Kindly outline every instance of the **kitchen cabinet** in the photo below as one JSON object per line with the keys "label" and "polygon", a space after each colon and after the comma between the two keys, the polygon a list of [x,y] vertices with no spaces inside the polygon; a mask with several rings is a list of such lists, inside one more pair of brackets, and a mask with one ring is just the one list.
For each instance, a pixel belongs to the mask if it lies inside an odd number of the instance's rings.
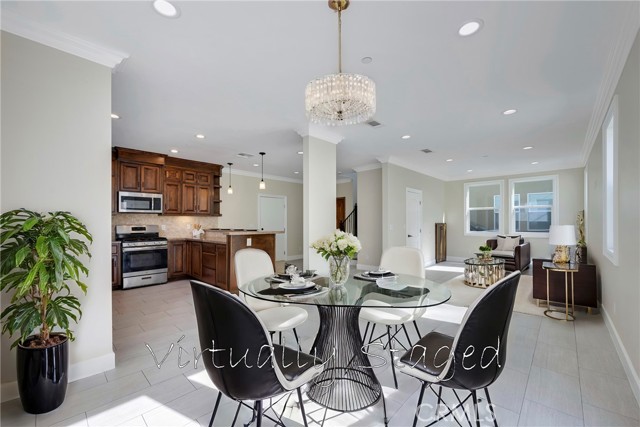
{"label": "kitchen cabinet", "polygon": [[203,243],[202,248],[202,281],[212,284],[216,284],[216,253],[215,244],[209,243]]}
{"label": "kitchen cabinet", "polygon": [[116,213],[118,204],[117,193],[118,186],[117,175],[118,170],[117,165],[117,161],[115,157],[114,153],[112,153],[111,172],[111,181],[112,187],[111,185],[112,192],[111,197],[112,195],[112,214]]}
{"label": "kitchen cabinet", "polygon": [[198,279],[202,279],[202,243],[196,242],[189,242],[189,249],[188,253],[190,270],[189,268],[189,274],[193,277]]}
{"label": "kitchen cabinet", "polygon": [[120,242],[113,242],[111,250],[112,254],[112,290],[121,289],[121,255]]}
{"label": "kitchen cabinet", "polygon": [[216,284],[226,290],[228,284],[227,277],[227,245],[221,244],[215,244],[216,254]]}
{"label": "kitchen cabinet", "polygon": [[162,170],[160,166],[126,162],[120,162],[119,169],[120,169],[119,180],[119,185],[120,191],[125,191],[151,193],[162,193]]}
{"label": "kitchen cabinet", "polygon": [[165,180],[164,184],[163,201],[164,205],[163,208],[163,213],[168,214],[178,214],[182,213],[182,191],[180,182]]}
{"label": "kitchen cabinet", "polygon": [[168,242],[168,278],[171,279],[187,275],[188,270],[187,265],[188,261],[187,254],[187,242],[183,240],[174,241],[172,240]]}

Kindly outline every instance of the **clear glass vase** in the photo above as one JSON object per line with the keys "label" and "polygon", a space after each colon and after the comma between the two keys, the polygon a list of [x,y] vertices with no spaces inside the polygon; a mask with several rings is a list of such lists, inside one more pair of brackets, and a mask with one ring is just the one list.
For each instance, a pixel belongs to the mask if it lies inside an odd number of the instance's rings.
{"label": "clear glass vase", "polygon": [[329,277],[332,285],[342,285],[346,282],[349,277],[350,269],[350,258],[347,256],[331,256],[329,259],[329,263],[330,273]]}

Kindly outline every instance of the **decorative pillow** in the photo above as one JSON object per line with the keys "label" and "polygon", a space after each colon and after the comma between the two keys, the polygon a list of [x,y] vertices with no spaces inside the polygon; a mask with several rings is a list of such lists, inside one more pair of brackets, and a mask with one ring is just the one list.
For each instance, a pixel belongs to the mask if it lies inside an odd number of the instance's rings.
{"label": "decorative pillow", "polygon": [[519,235],[515,236],[504,236],[498,235],[497,240],[497,246],[496,250],[501,251],[509,251],[513,252],[515,248],[519,243],[521,238]]}

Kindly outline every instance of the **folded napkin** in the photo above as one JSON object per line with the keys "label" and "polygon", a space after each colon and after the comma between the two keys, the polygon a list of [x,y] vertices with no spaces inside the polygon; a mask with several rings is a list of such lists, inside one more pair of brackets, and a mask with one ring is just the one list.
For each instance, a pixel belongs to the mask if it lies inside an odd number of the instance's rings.
{"label": "folded napkin", "polygon": [[260,294],[263,295],[281,295],[300,294],[298,295],[311,294],[316,293],[322,290],[323,288],[316,285],[316,286],[305,288],[298,289],[290,288],[286,289],[282,288],[275,288],[265,289],[257,292]]}
{"label": "folded napkin", "polygon": [[383,274],[373,274],[375,275],[369,274],[372,272],[365,272],[358,274],[354,275],[354,278],[361,280],[370,281],[375,282],[377,279],[385,277],[393,277],[397,276],[395,273],[391,272],[387,272]]}

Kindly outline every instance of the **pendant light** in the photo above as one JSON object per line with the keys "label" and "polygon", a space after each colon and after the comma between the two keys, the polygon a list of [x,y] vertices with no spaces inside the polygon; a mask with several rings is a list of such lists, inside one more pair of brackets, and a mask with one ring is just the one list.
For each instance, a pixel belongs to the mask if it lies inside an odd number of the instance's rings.
{"label": "pendant light", "polygon": [[259,184],[259,189],[262,190],[266,189],[266,185],[264,181],[264,155],[267,153],[263,152],[258,153],[260,154],[262,158],[262,162],[261,180]]}
{"label": "pendant light", "polygon": [[233,189],[231,185],[231,167],[233,163],[227,163],[229,167],[229,186],[227,190],[227,194],[232,195],[233,193]]}

